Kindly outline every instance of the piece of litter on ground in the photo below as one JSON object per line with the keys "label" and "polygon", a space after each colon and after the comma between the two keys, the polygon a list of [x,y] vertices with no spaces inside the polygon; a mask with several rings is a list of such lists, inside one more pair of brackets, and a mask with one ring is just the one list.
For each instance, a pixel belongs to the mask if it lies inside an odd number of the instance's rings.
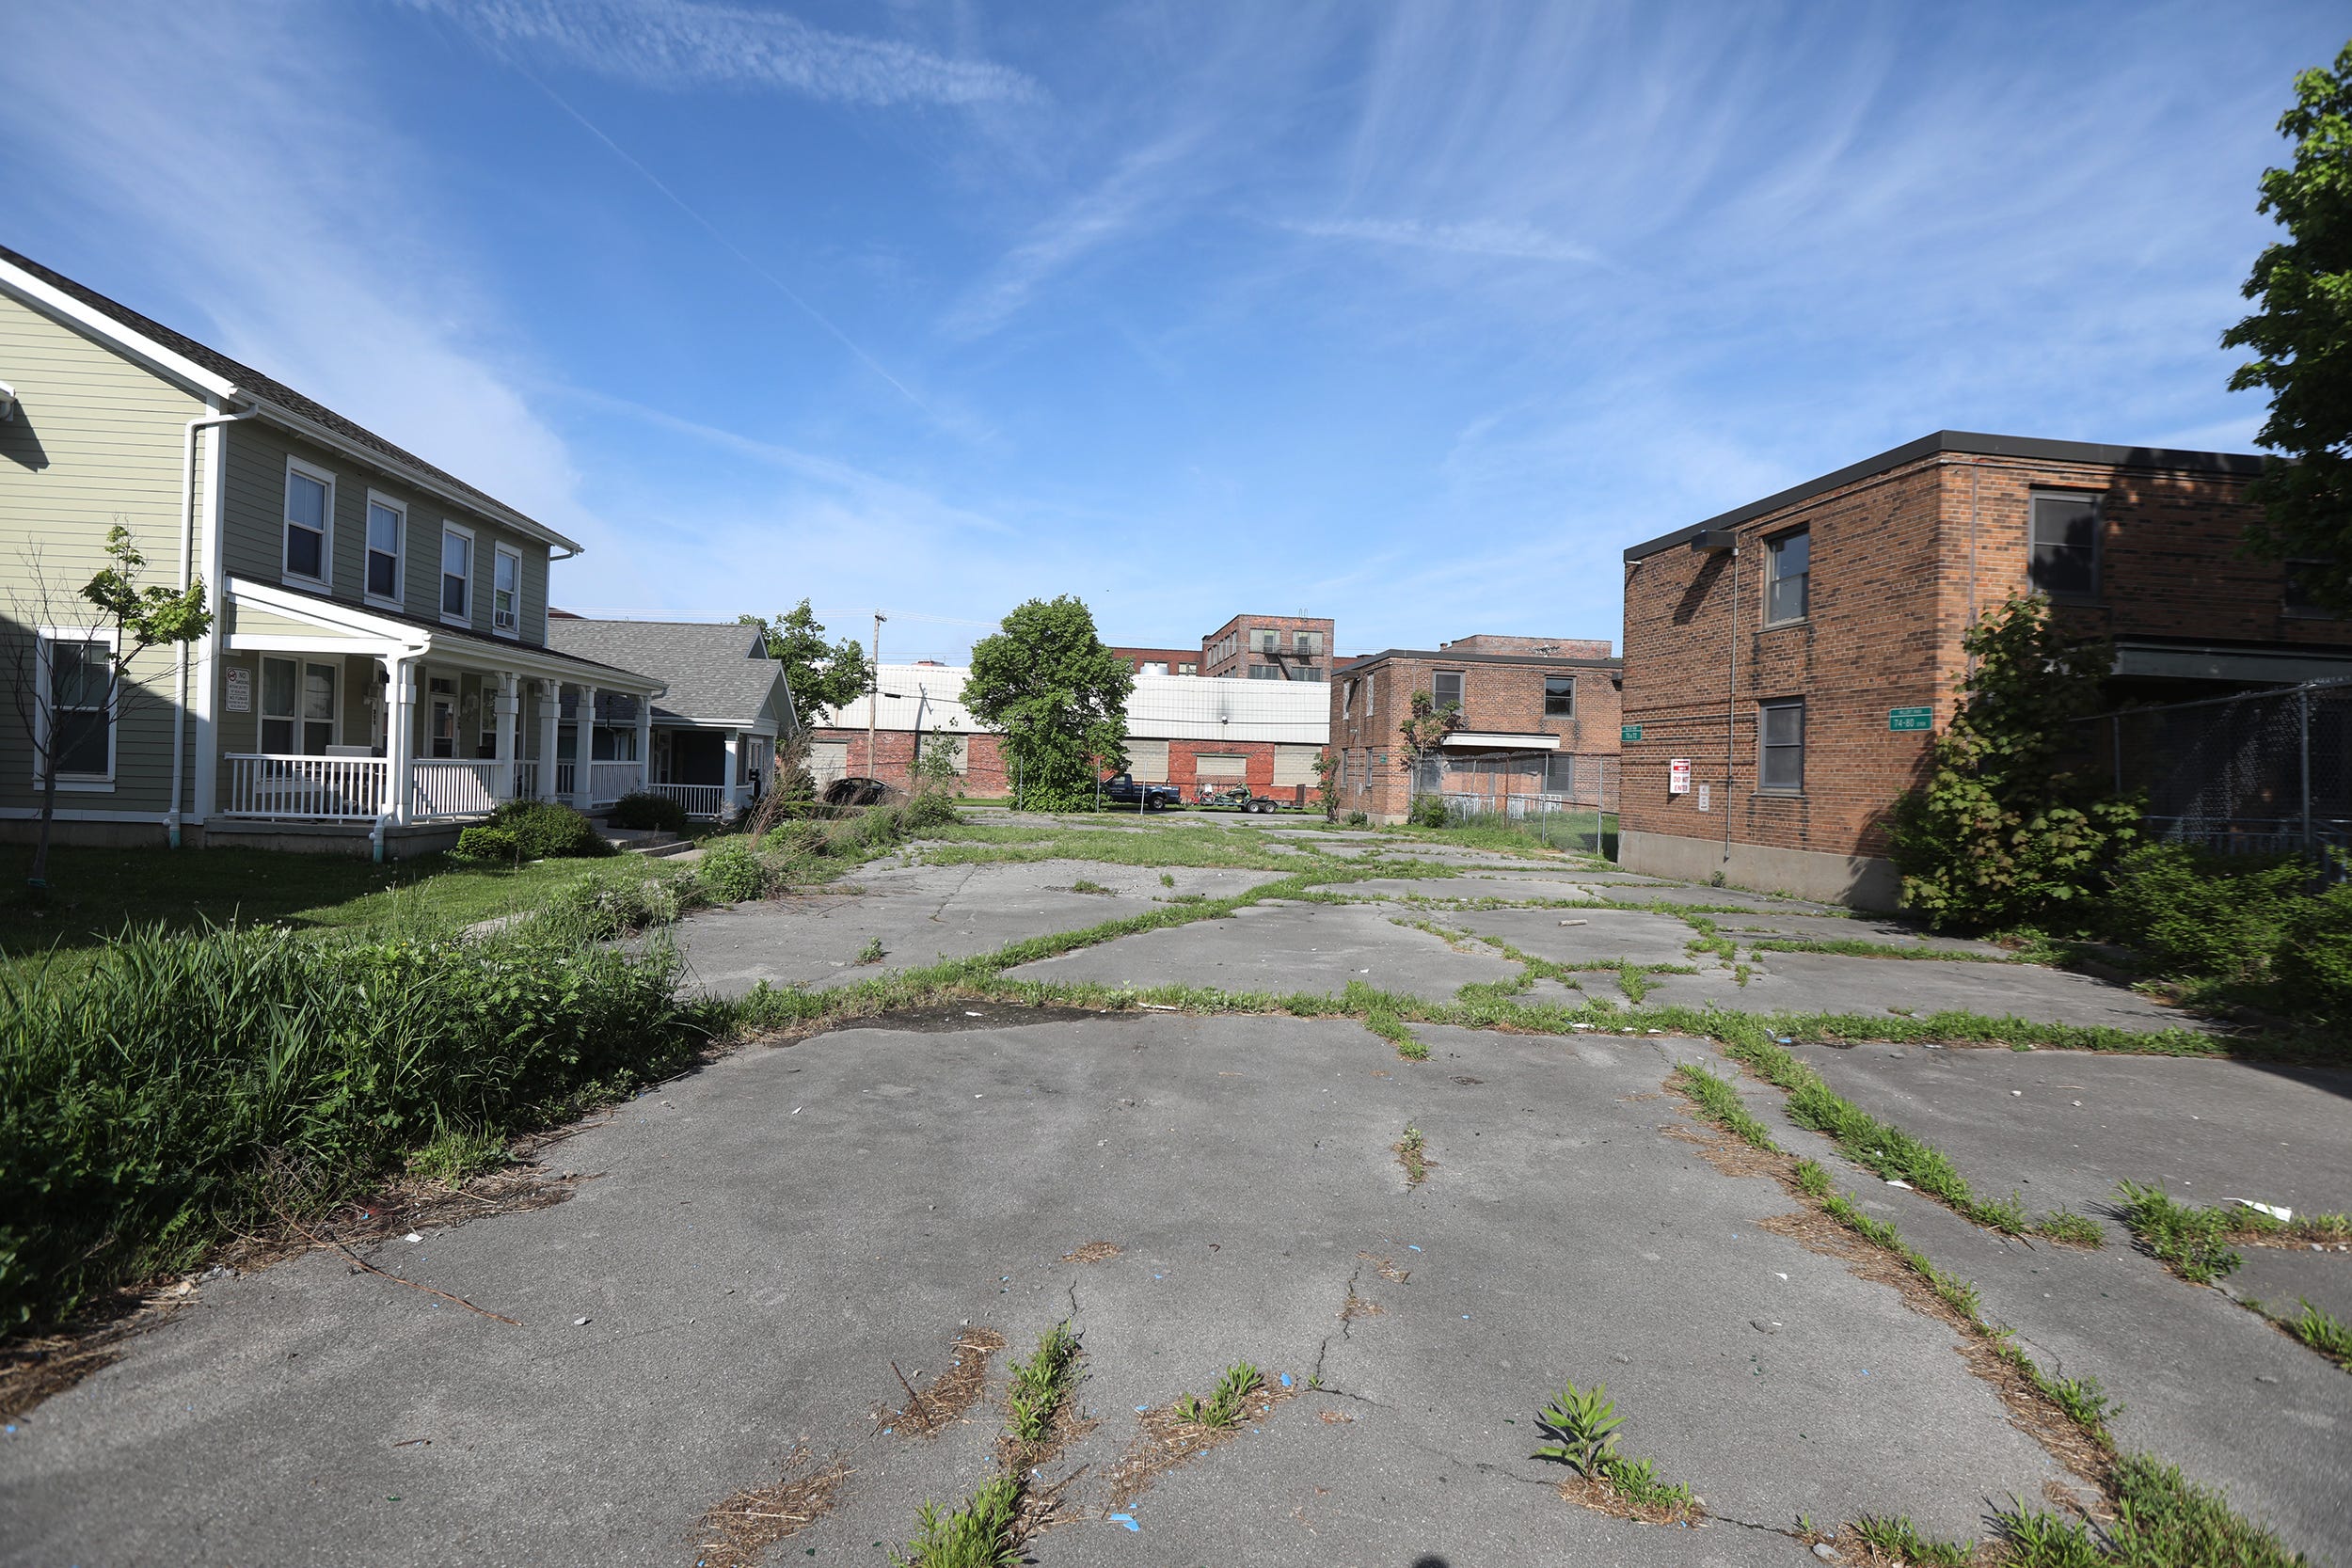
{"label": "piece of litter on ground", "polygon": [[793,1115],[799,1115],[803,1107],[796,1106],[790,1114]]}
{"label": "piece of litter on ground", "polygon": [[1124,1513],[1113,1513],[1107,1516],[1111,1522],[1119,1523],[1131,1532],[1139,1532],[1139,1526],[1131,1515]]}
{"label": "piece of litter on ground", "polygon": [[588,1324],[591,1321],[590,1317],[584,1316],[575,1319],[573,1326],[583,1326]]}
{"label": "piece of litter on ground", "polygon": [[1581,927],[1590,923],[1587,919],[1578,918],[1580,919],[1564,919],[1559,922],[1560,927]]}
{"label": "piece of litter on ground", "polygon": [[1884,1183],[1889,1186],[1905,1190],[1914,1190],[1909,1182],[1897,1179],[1890,1179]]}
{"label": "piece of litter on ground", "polygon": [[421,1243],[422,1237],[419,1232],[411,1231],[405,1236],[404,1240],[411,1243]]}
{"label": "piece of litter on ground", "polygon": [[1412,1244],[1408,1243],[1408,1249],[1417,1252],[1424,1250],[1417,1244]]}
{"label": "piece of litter on ground", "polygon": [[2012,1089],[2010,1092],[2013,1097],[2022,1097],[2023,1090]]}
{"label": "piece of litter on ground", "polygon": [[977,1018],[984,1016],[981,1012],[971,1010],[965,1010],[964,1016]]}
{"label": "piece of litter on ground", "polygon": [[1136,1413],[1140,1414],[1148,1412],[1148,1406],[1137,1405],[1135,1409]]}
{"label": "piece of litter on ground", "polygon": [[1792,1037],[1774,1037],[1775,1043],[1786,1045],[1794,1043]]}
{"label": "piece of litter on ground", "polygon": [[1285,1388],[1293,1386],[1293,1375],[1285,1372],[1280,1375],[1280,1383]]}
{"label": "piece of litter on ground", "polygon": [[2264,1202],[2238,1198],[2231,1200],[2243,1207],[2267,1214],[2282,1222],[2292,1221],[2293,1211],[2291,1207],[2271,1205]]}
{"label": "piece of litter on ground", "polygon": [[1788,1281],[1790,1277],[1788,1274],[1776,1272],[1777,1277],[1783,1281]]}
{"label": "piece of litter on ground", "polygon": [[2083,1101],[2076,1100],[2070,1102],[2073,1106],[2078,1108],[2082,1106]]}

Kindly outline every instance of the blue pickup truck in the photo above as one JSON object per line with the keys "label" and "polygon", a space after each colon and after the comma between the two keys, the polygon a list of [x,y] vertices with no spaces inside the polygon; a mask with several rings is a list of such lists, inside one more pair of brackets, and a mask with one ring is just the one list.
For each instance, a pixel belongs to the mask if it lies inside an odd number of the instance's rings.
{"label": "blue pickup truck", "polygon": [[1139,784],[1128,773],[1123,772],[1103,780],[1100,793],[1104,803],[1151,810],[1178,806],[1182,803],[1181,792],[1174,786],[1163,784]]}

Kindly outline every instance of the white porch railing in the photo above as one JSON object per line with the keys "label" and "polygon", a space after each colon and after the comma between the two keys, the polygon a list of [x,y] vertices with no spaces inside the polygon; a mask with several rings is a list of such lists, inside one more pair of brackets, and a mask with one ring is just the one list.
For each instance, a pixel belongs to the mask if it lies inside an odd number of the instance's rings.
{"label": "white porch railing", "polygon": [[412,815],[418,820],[489,814],[498,804],[497,787],[501,767],[496,761],[421,759],[411,764],[413,796]]}
{"label": "white porch railing", "polygon": [[516,763],[516,799],[528,800],[536,799],[538,794],[539,765],[535,759],[517,759]]}
{"label": "white porch railing", "polygon": [[574,796],[576,781],[576,763],[571,760],[559,759],[556,765],[556,783],[554,794],[559,800],[569,800]]}
{"label": "white porch railing", "polygon": [[635,761],[591,761],[590,800],[594,805],[611,804],[624,795],[643,787],[644,768],[642,763]]}
{"label": "white porch railing", "polygon": [[372,821],[385,811],[389,763],[383,758],[263,754],[230,754],[225,759],[229,765],[228,799],[223,814],[229,816]]}
{"label": "white porch railing", "polygon": [[646,786],[652,793],[675,800],[680,804],[689,817],[718,817],[724,802],[725,792],[724,785],[655,783]]}

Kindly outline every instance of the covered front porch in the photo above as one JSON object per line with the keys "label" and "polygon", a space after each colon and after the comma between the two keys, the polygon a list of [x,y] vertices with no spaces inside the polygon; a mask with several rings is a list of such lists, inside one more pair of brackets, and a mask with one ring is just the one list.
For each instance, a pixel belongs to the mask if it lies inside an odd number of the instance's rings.
{"label": "covered front porch", "polygon": [[678,801],[691,820],[728,821],[755,805],[770,783],[775,741],[772,732],[669,721],[657,722],[651,732],[649,791]]}
{"label": "covered front porch", "polygon": [[384,856],[387,844],[432,848],[511,800],[548,800],[592,813],[645,785],[656,681],[540,648],[231,578],[227,634],[215,683],[214,763],[198,775],[213,784],[215,797],[202,811],[210,837],[261,832],[307,840],[342,833],[365,835]]}

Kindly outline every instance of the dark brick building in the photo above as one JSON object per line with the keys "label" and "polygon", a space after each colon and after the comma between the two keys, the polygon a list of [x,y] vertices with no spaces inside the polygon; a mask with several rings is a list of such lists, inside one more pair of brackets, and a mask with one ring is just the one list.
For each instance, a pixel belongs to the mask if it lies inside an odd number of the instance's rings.
{"label": "dark brick building", "polygon": [[2046,592],[2068,627],[2114,639],[2116,700],[2172,700],[2352,672],[2352,634],[2298,599],[2291,568],[2242,556],[2238,545],[2255,512],[2243,492],[2262,466],[2254,456],[1940,432],[1818,479],[1627,550],[1621,860],[1630,868],[1890,908],[1898,892],[1884,832],[1891,803],[1921,776],[1932,735],[1950,720],[1964,668],[1960,637],[1976,617],[2017,593]]}
{"label": "dark brick building", "polygon": [[1400,820],[1417,788],[1398,728],[1415,690],[1429,691],[1438,703],[1458,702],[1462,721],[1417,783],[1421,791],[1489,797],[1545,794],[1597,804],[1612,786],[1619,742],[1619,664],[1608,641],[1484,636],[1462,638],[1429,651],[1391,649],[1352,661],[1332,682],[1329,741],[1338,757],[1341,811],[1363,811],[1378,821]]}
{"label": "dark brick building", "polygon": [[1238,615],[1201,640],[1200,673],[1211,677],[1322,681],[1329,678],[1335,623],[1332,619],[1300,616]]}

